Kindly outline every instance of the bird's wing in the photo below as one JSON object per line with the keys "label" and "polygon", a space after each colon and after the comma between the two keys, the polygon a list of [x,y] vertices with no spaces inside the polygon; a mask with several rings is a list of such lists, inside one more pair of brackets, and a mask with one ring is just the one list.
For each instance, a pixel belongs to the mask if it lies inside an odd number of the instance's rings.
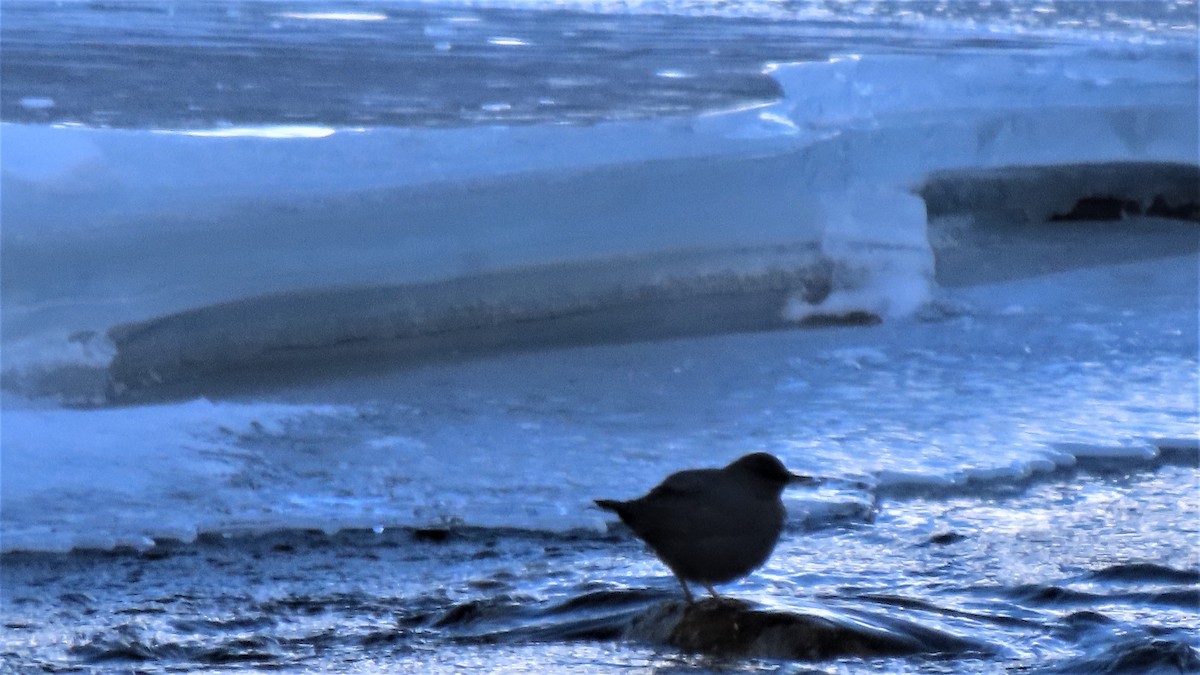
{"label": "bird's wing", "polygon": [[717,470],[702,469],[682,471],[670,475],[641,499],[657,499],[673,497],[683,497],[700,494],[710,489],[711,474],[717,473]]}
{"label": "bird's wing", "polygon": [[683,535],[690,536],[711,530],[714,526],[720,529],[727,527],[723,522],[729,518],[726,505],[720,494],[714,493],[712,481],[713,475],[720,470],[686,470],[669,476],[647,494],[631,503],[625,522],[643,538],[657,538]]}

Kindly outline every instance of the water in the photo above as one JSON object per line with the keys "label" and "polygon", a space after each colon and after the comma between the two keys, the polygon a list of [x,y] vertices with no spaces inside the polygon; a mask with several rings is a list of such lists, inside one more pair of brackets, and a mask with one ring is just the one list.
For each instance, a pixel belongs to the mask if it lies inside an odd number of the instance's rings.
{"label": "water", "polygon": [[[5,2],[2,30],[3,240],[0,671],[574,672],[1200,672],[1200,416],[1194,2],[541,3]],[[765,568],[721,590],[785,621],[814,621],[882,651],[788,653],[667,639],[680,591],[663,566],[590,500],[635,497],[678,468],[719,465],[752,450],[775,452],[794,470],[827,478],[823,486],[787,492],[788,530]]]}
{"label": "water", "polygon": [[1195,2],[953,2],[556,3],[552,2],[458,3],[346,2],[326,7],[307,2],[34,2],[6,2],[3,31],[5,96],[0,112],[7,121],[75,123],[130,128],[169,128],[278,123],[348,126],[452,126],[479,124],[588,124],[606,120],[690,114],[776,98],[779,87],[761,72],[764,63],[816,60],[844,52],[962,51],[1046,46],[1100,41],[1191,40],[1197,27]]}

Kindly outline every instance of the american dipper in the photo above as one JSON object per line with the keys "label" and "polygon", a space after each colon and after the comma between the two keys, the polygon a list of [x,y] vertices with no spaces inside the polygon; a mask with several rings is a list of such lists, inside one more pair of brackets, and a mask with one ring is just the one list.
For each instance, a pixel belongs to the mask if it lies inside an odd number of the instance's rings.
{"label": "american dipper", "polygon": [[724,468],[688,470],[672,474],[643,497],[627,501],[599,499],[594,502],[601,508],[613,512],[643,540],[678,579],[689,604],[694,600],[687,581],[700,583],[716,598],[720,598],[711,584],[728,582],[745,576],[765,563],[775,547],[783,528],[785,516],[781,493],[788,484],[814,481],[811,477],[792,474],[774,455],[760,452],[741,457]]}

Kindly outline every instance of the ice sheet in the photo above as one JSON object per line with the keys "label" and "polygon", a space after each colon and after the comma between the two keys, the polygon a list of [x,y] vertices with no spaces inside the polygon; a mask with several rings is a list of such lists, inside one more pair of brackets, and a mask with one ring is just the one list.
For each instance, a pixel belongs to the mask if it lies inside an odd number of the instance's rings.
{"label": "ice sheet", "polygon": [[[66,410],[5,401],[3,428],[3,547],[59,550],[75,546],[150,546],[155,538],[191,539],[198,532],[238,532],[293,528],[485,527],[554,531],[603,528],[605,514],[589,506],[595,497],[635,497],[672,471],[688,466],[719,466],[747,451],[774,451],[797,471],[830,479],[820,489],[788,492],[792,524],[808,526],[869,517],[881,497],[1002,494],[1048,478],[1069,481],[1075,471],[1136,471],[1172,463],[1194,464],[1197,415],[1196,259],[1192,256],[1080,269],[1051,276],[962,289],[952,298],[966,313],[933,323],[899,320],[874,326],[795,333],[760,333],[523,354],[395,372],[358,373],[339,383],[278,389],[266,402],[205,402],[95,410]],[[1005,310],[1018,302],[1025,308],[1018,315]]]}
{"label": "ice sheet", "polygon": [[[318,351],[351,341],[387,342],[415,335],[405,327],[431,315],[482,313],[457,325],[495,326],[506,312],[516,321],[552,319],[569,309],[618,311],[631,283],[648,293],[677,298],[658,284],[705,289],[693,301],[732,302],[762,286],[762,258],[778,257],[778,247],[816,252],[766,272],[786,297],[729,331],[831,316],[905,317],[929,301],[934,264],[923,200],[914,193],[930,176],[997,168],[1111,163],[1197,165],[1195,51],[1176,47],[1060,49],[1046,52],[847,57],[770,68],[786,94],[777,104],[713,115],[587,127],[493,127],[447,130],[338,129],[320,138],[117,130],[4,124],[3,268],[5,372],[11,388],[23,371],[46,371],[78,363],[80,336],[103,335],[119,323],[135,323],[111,334],[124,359],[118,389],[186,374],[176,364],[198,362],[201,372],[242,367],[285,349]],[[572,297],[524,298],[506,308],[505,284],[542,278],[547,263],[574,280]],[[670,261],[671,279],[625,280],[591,272],[608,265],[634,270],[644,260]],[[424,288],[471,278],[487,292],[430,308]],[[340,331],[300,308],[314,297],[330,297],[331,288],[342,294]],[[396,312],[381,323],[368,298],[380,290],[422,309],[420,316]],[[204,355],[189,345],[197,341],[229,359]],[[814,293],[810,280],[822,273],[825,290]],[[152,343],[136,340],[154,325]],[[210,342],[212,331],[228,337],[227,343]],[[528,305],[556,308],[528,314]]]}
{"label": "ice sheet", "polygon": [[[1123,166],[1126,187],[1166,166],[1174,176],[1198,165],[1195,51],[1127,46],[1018,53],[849,57],[771,69],[786,97],[775,104],[698,117],[559,128],[257,130],[196,136],[195,130],[124,130],[4,124],[0,245],[3,307],[3,549],[150,546],[155,538],[249,529],[468,526],[552,530],[603,527],[591,498],[634,496],[680,465],[717,465],[750,450],[776,451],[796,470],[843,479],[842,487],[789,498],[797,522],[861,516],[879,495],[1010,488],[1069,471],[1187,461],[1194,455],[1152,440],[1192,437],[1196,427],[1196,265],[1193,244],[1143,259],[1116,256],[1161,222],[1136,219],[1060,241],[1048,267],[980,283],[980,274],[950,292],[935,285],[935,242],[955,228],[930,228],[926,205],[931,177],[996,175],[1008,187],[1034,185],[1064,166]],[[61,409],[57,402],[107,404],[104,386],[134,389],[260,365],[266,357],[327,365],[321,385],[258,382],[231,402],[201,399],[123,408]],[[387,371],[375,357],[426,338],[431,352],[482,333],[484,342],[577,348],[446,363],[430,358]],[[1068,209],[1088,184],[1081,191],[1008,189],[1026,215]],[[885,321],[874,326],[738,334],[856,313]],[[328,367],[330,354],[361,349],[364,368]],[[967,266],[987,255],[980,236],[962,238]],[[1095,269],[1073,267],[1115,231]],[[555,329],[579,339],[554,342]]]}

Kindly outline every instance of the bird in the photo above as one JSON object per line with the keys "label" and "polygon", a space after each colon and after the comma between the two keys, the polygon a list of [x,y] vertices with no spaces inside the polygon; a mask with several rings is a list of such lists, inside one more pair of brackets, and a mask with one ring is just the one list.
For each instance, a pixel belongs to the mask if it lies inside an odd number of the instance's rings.
{"label": "bird", "polygon": [[700,583],[716,600],[722,600],[712,585],[729,582],[746,576],[765,563],[773,551],[783,530],[786,512],[781,499],[782,492],[788,485],[816,483],[815,478],[791,473],[777,457],[764,451],[743,456],[722,468],[691,469],[673,473],[642,497],[625,501],[598,498],[594,503],[602,509],[613,512],[639,537],[670,570],[679,582],[689,605],[695,602],[687,582]]}

